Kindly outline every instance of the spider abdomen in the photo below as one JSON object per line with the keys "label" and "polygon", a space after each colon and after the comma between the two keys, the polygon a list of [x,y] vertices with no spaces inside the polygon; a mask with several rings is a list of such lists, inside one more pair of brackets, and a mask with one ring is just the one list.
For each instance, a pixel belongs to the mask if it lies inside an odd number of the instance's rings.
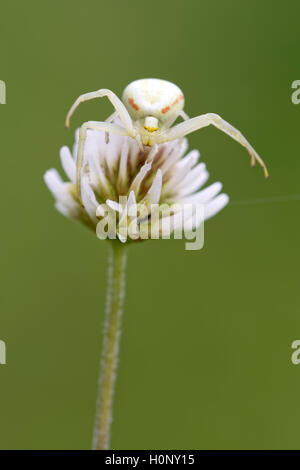
{"label": "spider abdomen", "polygon": [[179,87],[169,81],[157,79],[140,79],[129,84],[124,90],[122,100],[132,118],[135,120],[143,118],[147,116],[152,116],[163,122],[169,120],[172,116],[176,115],[184,108],[184,96]]}

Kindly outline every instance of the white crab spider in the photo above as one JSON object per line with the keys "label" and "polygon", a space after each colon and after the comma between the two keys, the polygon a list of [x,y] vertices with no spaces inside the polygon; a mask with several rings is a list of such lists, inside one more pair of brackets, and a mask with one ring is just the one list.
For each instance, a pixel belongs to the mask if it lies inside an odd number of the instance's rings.
{"label": "white crab spider", "polygon": [[[126,87],[123,93],[122,101],[111,91],[107,89],[102,89],[79,96],[72,106],[67,115],[65,127],[69,127],[70,118],[81,102],[106,96],[115,108],[115,112],[104,122],[92,121],[85,122],[80,128],[77,161],[77,185],[80,200],[81,186],[81,173],[83,162],[84,147],[88,128],[131,137],[137,140],[142,151],[143,145],[150,146],[181,138],[190,133],[212,124],[227,134],[247,149],[251,157],[251,165],[254,166],[256,159],[263,168],[266,177],[268,177],[268,171],[263,161],[241,132],[224,120],[218,114],[208,113],[189,119],[183,110],[184,104],[184,96],[181,90],[173,83],[158,79],[141,79],[133,82]],[[171,127],[179,116],[183,118],[184,122]],[[112,122],[117,117],[121,120],[122,126]]]}

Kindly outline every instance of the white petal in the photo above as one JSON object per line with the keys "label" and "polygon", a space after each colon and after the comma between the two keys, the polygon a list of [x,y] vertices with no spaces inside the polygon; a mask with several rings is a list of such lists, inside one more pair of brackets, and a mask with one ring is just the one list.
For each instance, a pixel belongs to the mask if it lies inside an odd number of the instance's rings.
{"label": "white petal", "polygon": [[127,166],[128,158],[129,146],[128,139],[125,139],[122,147],[120,160],[119,167],[118,181],[117,183],[118,191],[122,193],[123,190],[125,193],[125,189],[127,185],[128,177]]}
{"label": "white petal", "polygon": [[[135,195],[133,191],[131,191],[128,198],[126,205],[124,209],[118,225],[117,234],[120,241],[125,242],[128,236],[132,236],[133,234],[138,235],[137,222],[136,218],[137,214],[137,208]],[[131,233],[129,233],[129,223],[130,225],[130,229]],[[134,225],[133,227],[132,222]]]}
{"label": "white petal", "polygon": [[55,169],[51,169],[45,173],[44,178],[46,184],[56,200],[55,205],[56,209],[64,215],[70,218],[79,218],[81,210],[79,203],[73,198],[74,184],[70,183],[63,182],[59,174]]}
{"label": "white petal", "polygon": [[71,217],[69,209],[63,204],[60,202],[56,202],[55,204],[55,208],[63,215],[69,218]]}
{"label": "white petal", "polygon": [[102,139],[103,143],[103,147],[105,145],[104,141],[104,137],[100,131],[94,130],[87,130],[87,136],[84,148],[84,155],[83,168],[87,164],[88,166],[89,180],[92,187],[96,189],[99,185],[101,181],[101,176],[102,170],[100,166],[101,155],[101,151],[99,148],[99,143]]}
{"label": "white petal", "polygon": [[[122,215],[119,222],[119,226],[123,225],[125,222],[130,212],[131,216],[136,216],[137,207],[136,204],[136,200],[134,191],[131,191],[128,198],[126,205],[123,209],[122,211]],[[133,209],[131,206],[135,206],[135,211],[133,212],[134,207]]]}
{"label": "white petal", "polygon": [[136,200],[134,191],[131,191],[128,198],[127,207],[129,208],[131,205],[136,204]]}
{"label": "white petal", "polygon": [[176,169],[179,169],[181,172],[185,167],[191,168],[193,167],[200,157],[200,153],[198,150],[194,150],[190,152],[176,164]]}
{"label": "white petal", "polygon": [[99,154],[101,150],[101,149],[106,148],[105,145],[105,133],[101,131],[94,129],[88,129],[87,132],[85,144],[85,154],[93,158],[99,158]]}
{"label": "white petal", "polygon": [[183,184],[185,177],[189,175],[193,166],[195,165],[199,158],[200,154],[197,150],[192,151],[177,163],[172,170],[172,175],[169,181],[166,183],[165,188],[166,192],[170,191],[172,187],[181,186],[181,182]]}
{"label": "white petal", "polygon": [[124,210],[123,209],[121,205],[122,204],[120,204],[115,201],[108,199],[106,201],[107,206],[108,206],[113,210],[120,213]]}
{"label": "white petal", "polygon": [[95,222],[97,222],[96,211],[98,207],[99,204],[96,199],[93,191],[88,183],[87,177],[83,177],[82,179],[81,186],[81,192],[82,202],[86,211],[91,219]]}
{"label": "white petal", "polygon": [[179,198],[192,194],[205,184],[209,177],[209,173],[207,172],[205,164],[201,163],[194,168],[190,172],[182,182],[177,189]]}
{"label": "white petal", "polygon": [[69,149],[67,146],[63,146],[60,150],[60,156],[63,169],[68,178],[74,183],[76,183],[76,167],[75,162]]}
{"label": "white petal", "polygon": [[137,164],[138,160],[139,153],[140,151],[139,146],[136,140],[132,138],[127,138],[129,145],[129,160],[132,168],[135,168]]}
{"label": "white petal", "polygon": [[116,170],[117,170],[119,160],[124,142],[124,138],[125,137],[114,134],[109,134],[109,142],[110,143],[106,144],[105,151],[105,158],[108,170],[111,178],[114,178]]}
{"label": "white petal", "polygon": [[222,183],[218,182],[216,182],[204,189],[190,196],[184,198],[179,201],[183,204],[187,204],[189,203],[194,204],[201,203],[205,203],[212,199],[213,198],[221,191],[222,187]]}
{"label": "white petal", "polygon": [[60,197],[63,185],[63,181],[58,172],[56,169],[49,169],[44,175],[44,180],[47,186],[55,198],[57,199]]}
{"label": "white petal", "polygon": [[66,205],[62,202],[60,201],[56,201],[55,206],[56,209],[63,215],[67,217],[72,219],[76,219],[76,220],[80,218],[81,210],[79,204],[74,201],[74,203],[72,207],[70,205]]}
{"label": "white petal", "polygon": [[152,163],[153,162],[148,163],[146,162],[141,168],[135,178],[130,187],[129,191],[133,191],[138,195],[140,187],[141,184],[146,175],[149,171],[151,169]]}
{"label": "white petal", "polygon": [[205,205],[205,220],[206,220],[217,214],[220,211],[228,204],[229,200],[229,196],[226,194],[221,194],[212,200],[212,201]]}
{"label": "white petal", "polygon": [[169,170],[172,171],[172,169],[178,160],[183,156],[186,151],[188,146],[187,139],[183,139],[183,141],[173,141],[169,143],[164,145],[163,153],[164,153],[162,161],[160,168],[164,176]]}
{"label": "white petal", "polygon": [[127,235],[126,237],[121,234],[122,233],[117,232],[117,235],[119,239],[122,243],[125,243],[127,240]]}
{"label": "white petal", "polygon": [[151,149],[147,157],[147,162],[152,162],[158,151],[158,146],[156,143]]}
{"label": "white petal", "polygon": [[99,204],[96,210],[96,216],[99,217],[104,217],[105,213],[105,211],[102,204]]}
{"label": "white petal", "polygon": [[147,201],[151,204],[155,204],[159,203],[160,198],[161,194],[162,182],[162,175],[161,170],[158,170],[155,177],[153,182],[144,199],[142,200]]}
{"label": "white petal", "polygon": [[88,173],[91,185],[94,189],[99,191],[104,199],[107,197],[112,196],[108,181],[104,171],[100,164],[98,156],[89,159],[89,171]]}

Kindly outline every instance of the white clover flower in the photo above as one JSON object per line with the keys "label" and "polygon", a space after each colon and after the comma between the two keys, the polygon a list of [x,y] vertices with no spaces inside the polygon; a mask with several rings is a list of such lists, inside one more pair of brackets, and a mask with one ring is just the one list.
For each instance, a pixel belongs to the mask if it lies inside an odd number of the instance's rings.
{"label": "white clover flower", "polygon": [[[44,178],[47,185],[56,200],[55,208],[68,218],[80,221],[95,231],[99,221],[108,214],[117,218],[114,235],[125,242],[121,228],[127,218],[133,218],[129,211],[130,207],[136,207],[135,212],[140,215],[134,218],[139,222],[139,227],[147,231],[151,225],[151,205],[170,207],[170,212],[166,215],[160,212],[160,219],[164,216],[164,223],[169,222],[172,233],[176,228],[176,221],[180,220],[177,213],[182,211],[183,225],[194,230],[201,221],[189,214],[184,217],[183,210],[186,205],[204,205],[204,220],[216,215],[230,200],[226,194],[219,194],[223,186],[220,181],[200,190],[210,177],[204,162],[198,163],[199,153],[196,149],[187,153],[187,139],[176,140],[153,147],[147,147],[142,151],[135,140],[129,137],[110,134],[108,139],[104,132],[96,130],[88,130],[85,148],[85,164],[82,171],[81,188],[82,204],[79,200],[76,184],[76,161],[78,141],[78,130],[72,154],[67,146],[61,148],[60,155],[62,166],[70,181],[64,182],[56,169],[51,169],[46,172]],[[161,223],[158,231],[161,236]],[[136,239],[140,238],[137,232]]]}
{"label": "white clover flower", "polygon": [[[62,148],[60,153],[62,166],[69,180],[65,183],[55,169],[48,170],[45,175],[45,182],[55,198],[55,206],[65,216],[83,223],[96,232],[100,239],[108,238],[115,240],[109,243],[107,297],[97,404],[93,440],[93,449],[109,449],[112,419],[113,401],[119,352],[128,247],[127,240],[137,241],[152,238],[170,238],[172,232],[175,238],[182,238],[182,232],[188,240],[197,239],[192,243],[186,243],[186,250],[197,250],[203,247],[203,221],[217,214],[229,201],[228,195],[221,193],[222,185],[219,181],[203,189],[209,177],[205,164],[199,161],[199,153],[196,149],[187,153],[187,135],[199,129],[212,125],[228,135],[247,149],[253,167],[256,161],[263,167],[265,176],[268,177],[268,171],[264,162],[240,131],[215,113],[207,113],[190,119],[184,110],[184,95],[176,85],[164,80],[150,78],[137,80],[126,86],[121,100],[109,88],[81,94],[71,107],[67,115],[65,125],[69,127],[71,116],[80,104],[91,99],[107,97],[115,110],[105,121],[90,121],[83,123],[76,135],[73,155],[67,147]],[[178,117],[183,121],[175,124]]]}

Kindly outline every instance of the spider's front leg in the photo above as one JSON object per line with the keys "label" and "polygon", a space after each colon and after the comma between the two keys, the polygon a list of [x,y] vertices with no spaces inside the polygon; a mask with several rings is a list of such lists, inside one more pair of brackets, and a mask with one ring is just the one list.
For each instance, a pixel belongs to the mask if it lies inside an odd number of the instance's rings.
{"label": "spider's front leg", "polygon": [[240,131],[227,122],[218,115],[213,113],[207,113],[187,120],[167,130],[162,134],[162,138],[164,138],[168,141],[184,137],[184,136],[204,127],[211,125],[213,125],[228,135],[246,148],[251,157],[251,165],[254,166],[256,159],[264,170],[265,177],[268,177],[268,171],[264,162]]}
{"label": "spider's front leg", "polygon": [[80,129],[76,164],[76,182],[78,195],[80,203],[82,203],[81,198],[81,174],[83,165],[84,155],[84,151],[85,143],[87,135],[87,129],[94,129],[96,130],[114,133],[119,135],[128,136],[128,133],[126,129],[118,125],[106,122],[88,121],[83,124]]}
{"label": "spider's front leg", "polygon": [[83,94],[78,97],[70,109],[67,115],[65,123],[66,127],[69,127],[71,117],[80,103],[97,98],[107,97],[115,108],[116,115],[119,117],[123,125],[127,132],[126,136],[127,135],[131,137],[136,139],[142,151],[143,147],[139,133],[135,129],[131,118],[126,108],[122,102],[111,90],[107,89],[100,89],[100,90]]}

